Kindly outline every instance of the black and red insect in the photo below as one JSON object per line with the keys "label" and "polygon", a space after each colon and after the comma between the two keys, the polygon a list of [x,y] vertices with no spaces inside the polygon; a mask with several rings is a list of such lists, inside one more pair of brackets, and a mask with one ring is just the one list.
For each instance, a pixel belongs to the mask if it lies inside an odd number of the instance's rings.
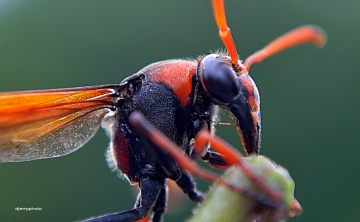
{"label": "black and red insect", "polygon": [[[235,117],[238,130],[245,149],[248,154],[258,154],[260,146],[261,122],[259,93],[254,82],[248,74],[250,66],[275,53],[300,43],[309,42],[321,45],[325,40],[324,32],[313,26],[303,26],[281,37],[248,58],[243,64],[239,61],[231,35],[226,23],[223,1],[212,0],[214,13],[223,41],[230,55],[211,54],[196,60],[167,60],[151,64],[125,79],[119,84],[65,89],[0,93],[0,162],[17,162],[58,157],[71,153],[83,146],[95,134],[101,123],[110,137],[109,162],[127,178],[131,184],[139,184],[140,192],[134,209],[93,219],[92,220],[107,220],[134,221],[146,217],[151,209],[153,210],[153,221],[161,221],[166,205],[166,179],[174,180],[183,191],[195,202],[200,202],[203,197],[196,189],[191,177],[187,172],[181,170],[176,163],[167,153],[152,146],[150,140],[136,133],[129,122],[129,116],[135,111],[140,111],[151,123],[179,146],[190,156],[197,157],[192,151],[191,141],[200,130],[212,131],[218,107],[231,112]],[[200,157],[217,167],[224,168],[228,165],[221,154],[208,150]]]}

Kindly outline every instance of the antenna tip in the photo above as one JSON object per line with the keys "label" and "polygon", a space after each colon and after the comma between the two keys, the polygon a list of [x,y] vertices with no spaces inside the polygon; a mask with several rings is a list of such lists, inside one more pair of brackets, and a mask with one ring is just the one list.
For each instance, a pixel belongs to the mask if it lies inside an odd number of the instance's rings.
{"label": "antenna tip", "polygon": [[312,40],[311,42],[316,46],[320,48],[324,46],[326,44],[327,40],[327,36],[326,32],[322,27],[315,25],[304,25],[303,28],[307,29],[310,33],[311,31]]}

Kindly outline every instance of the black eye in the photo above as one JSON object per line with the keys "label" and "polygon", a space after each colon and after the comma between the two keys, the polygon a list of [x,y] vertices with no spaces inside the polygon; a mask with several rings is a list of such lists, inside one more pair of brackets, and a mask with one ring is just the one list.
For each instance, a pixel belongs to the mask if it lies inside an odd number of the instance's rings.
{"label": "black eye", "polygon": [[230,103],[238,94],[240,89],[239,83],[237,79],[235,72],[230,64],[226,63],[219,55],[215,54],[210,54],[203,59],[200,64],[199,72],[199,76],[201,83],[203,87],[210,95],[214,97],[217,102],[224,104]]}

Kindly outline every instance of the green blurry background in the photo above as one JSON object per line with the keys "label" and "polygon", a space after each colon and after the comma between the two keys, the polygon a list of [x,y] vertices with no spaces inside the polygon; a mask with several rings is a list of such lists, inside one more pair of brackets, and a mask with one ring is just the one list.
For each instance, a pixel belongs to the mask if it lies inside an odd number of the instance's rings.
{"label": "green blurry background", "polygon": [[[245,58],[279,35],[299,25],[311,23],[321,25],[328,32],[328,44],[320,50],[308,45],[295,48],[268,59],[261,64],[252,66],[251,74],[258,86],[261,96],[263,131],[261,152],[287,168],[296,182],[296,196],[304,208],[304,214],[289,221],[360,221],[359,203],[360,171],[359,126],[360,96],[360,49],[359,45],[360,29],[360,0],[337,1],[305,0],[300,1],[228,0],[226,6],[228,19],[240,56]],[[172,58],[195,58],[199,55],[206,54],[223,46],[218,37],[209,1],[113,1],[78,0],[71,1],[0,0],[0,91],[57,88],[116,83],[146,65],[156,61]],[[22,163],[0,164],[0,221],[70,221],[131,208],[135,200],[135,193],[126,181],[119,179],[107,167],[103,156],[109,141],[100,129],[96,136],[79,151],[61,158]],[[181,200],[169,201],[170,208],[164,221],[184,221],[190,214],[194,204],[185,198],[181,204],[175,204]],[[218,127],[218,134],[241,149],[237,135],[233,127]],[[41,207],[43,211],[17,212],[14,207]],[[201,183],[199,188],[205,191],[208,185]]]}

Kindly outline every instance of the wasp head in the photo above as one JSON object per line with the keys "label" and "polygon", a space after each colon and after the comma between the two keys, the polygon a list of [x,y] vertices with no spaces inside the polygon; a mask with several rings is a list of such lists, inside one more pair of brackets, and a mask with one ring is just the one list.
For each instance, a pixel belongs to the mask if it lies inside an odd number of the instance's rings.
{"label": "wasp head", "polygon": [[217,54],[210,54],[203,58],[199,65],[198,76],[202,87],[213,99],[215,104],[225,109],[230,110],[235,117],[237,126],[245,151],[249,154],[255,154],[259,153],[260,145],[261,121],[260,108],[260,99],[258,90],[254,82],[242,66],[234,67],[229,57]]}

